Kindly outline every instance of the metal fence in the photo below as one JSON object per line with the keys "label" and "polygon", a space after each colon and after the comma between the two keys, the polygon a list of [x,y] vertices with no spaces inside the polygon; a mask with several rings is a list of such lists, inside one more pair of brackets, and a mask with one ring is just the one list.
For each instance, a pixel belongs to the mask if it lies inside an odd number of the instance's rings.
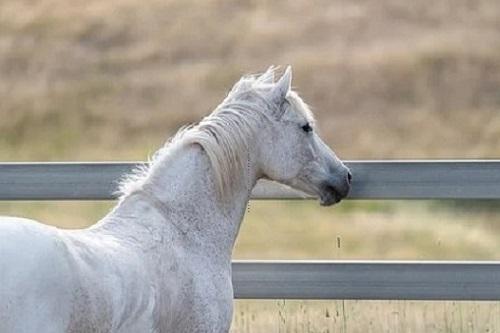
{"label": "metal fence", "polygon": [[[500,300],[500,262],[398,261],[234,261],[233,266],[233,279],[236,298],[283,299],[380,299],[403,300]],[[445,161],[357,161],[346,163],[355,175],[350,199],[500,199],[500,160],[495,160]],[[137,163],[1,163],[0,168],[0,200],[111,200],[119,178],[134,167]],[[302,194],[270,182],[259,182],[252,194],[252,199],[305,199]]]}

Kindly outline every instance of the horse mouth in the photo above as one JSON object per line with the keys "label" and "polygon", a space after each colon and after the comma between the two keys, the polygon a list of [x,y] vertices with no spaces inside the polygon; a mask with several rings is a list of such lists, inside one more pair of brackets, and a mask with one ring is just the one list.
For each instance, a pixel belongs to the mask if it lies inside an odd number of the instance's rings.
{"label": "horse mouth", "polygon": [[339,202],[346,197],[350,189],[350,188],[346,190],[342,191],[337,190],[335,187],[328,185],[324,187],[319,196],[321,206],[331,206]]}
{"label": "horse mouth", "polygon": [[323,206],[331,206],[341,201],[342,199],[341,197],[334,193],[333,194],[329,192],[328,193],[320,195],[320,205]]}

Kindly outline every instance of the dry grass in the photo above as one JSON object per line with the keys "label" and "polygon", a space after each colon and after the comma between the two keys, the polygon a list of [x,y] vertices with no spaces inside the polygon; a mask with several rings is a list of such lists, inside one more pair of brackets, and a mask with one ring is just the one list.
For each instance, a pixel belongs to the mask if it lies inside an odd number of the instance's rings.
{"label": "dry grass", "polygon": [[[317,202],[291,202],[255,201],[250,203],[250,210],[245,219],[235,249],[234,258],[241,259],[398,259],[447,260],[500,260],[500,221],[497,213],[489,208],[477,207],[471,211],[467,208],[450,210],[450,205],[442,202],[400,202],[358,201],[346,202],[333,208],[319,208]],[[266,332],[500,332],[500,302],[494,302],[334,301],[248,301],[240,300],[236,302],[232,329],[233,333]],[[84,227],[94,222],[111,207],[111,203],[94,202],[9,203],[0,203],[1,214],[21,215],[41,220],[47,223],[67,228]]]}
{"label": "dry grass", "polygon": [[275,1],[253,0],[230,2],[219,0],[202,1],[149,1],[147,6],[138,0],[86,1],[39,0],[35,1],[8,0],[0,2],[0,146],[3,160],[105,159],[111,150],[113,158],[139,159],[159,145],[182,124],[195,121],[215,107],[232,83],[243,73],[264,69],[270,64],[292,64],[295,69],[295,85],[315,108],[325,137],[344,158],[431,157],[495,157],[500,149],[500,121],[497,116],[500,106],[500,7],[496,0],[419,2],[390,0],[328,1]]}
{"label": "dry grass", "polygon": [[492,302],[426,302],[404,301],[279,301],[237,301],[231,333],[269,332],[290,333],[302,332],[315,333],[351,332],[355,333],[404,332],[441,332],[445,333],[472,332],[498,332],[500,328],[500,304]]}
{"label": "dry grass", "polygon": [[[489,206],[472,210],[468,208],[451,210],[449,205],[442,202],[364,201],[351,201],[332,208],[320,208],[316,201],[252,201],[243,223],[234,253],[236,259],[395,259],[450,260],[500,260],[500,221],[497,210],[492,211]],[[48,224],[64,228],[80,228],[88,226],[96,222],[112,207],[113,203],[101,202],[0,202],[1,215],[17,215],[35,219]]]}
{"label": "dry grass", "polygon": [[403,202],[399,201],[379,202],[375,201],[359,202],[346,202],[334,208],[320,208],[315,201],[306,202],[294,201],[287,202],[263,201],[250,203],[250,211],[246,216],[235,250],[234,257],[242,259],[383,259],[462,260],[500,260],[500,227],[498,214],[487,209],[472,211],[460,210],[450,211],[448,206],[441,202]]}

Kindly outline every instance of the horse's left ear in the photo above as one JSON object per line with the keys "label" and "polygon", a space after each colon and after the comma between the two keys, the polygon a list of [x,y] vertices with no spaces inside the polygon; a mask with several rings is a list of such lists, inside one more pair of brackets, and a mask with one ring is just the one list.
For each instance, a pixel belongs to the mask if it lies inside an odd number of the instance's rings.
{"label": "horse's left ear", "polygon": [[267,84],[273,84],[274,82],[274,78],[275,66],[271,65],[258,79],[259,82]]}
{"label": "horse's left ear", "polygon": [[275,85],[272,92],[273,94],[273,101],[276,103],[280,105],[282,104],[291,88],[292,75],[292,71],[291,66],[287,66],[287,67],[283,75]]}

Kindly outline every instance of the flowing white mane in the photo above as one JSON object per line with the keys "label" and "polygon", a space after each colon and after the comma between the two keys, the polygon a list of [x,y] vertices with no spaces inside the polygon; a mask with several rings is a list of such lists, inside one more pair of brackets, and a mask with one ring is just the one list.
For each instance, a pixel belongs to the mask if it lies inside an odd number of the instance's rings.
{"label": "flowing white mane", "polygon": [[[279,109],[265,97],[263,92],[271,90],[275,69],[271,67],[264,74],[243,76],[234,86],[222,103],[209,115],[201,120],[198,124],[183,127],[159,150],[155,154],[148,164],[142,165],[121,180],[118,192],[122,197],[142,187],[151,172],[159,162],[170,158],[182,147],[192,144],[199,144],[209,157],[215,175],[219,193],[223,199],[229,197],[233,191],[234,179],[240,175],[247,164],[249,140],[253,138],[262,121],[268,121],[272,113],[265,110]],[[307,106],[296,93],[290,91],[289,98],[294,110],[300,110],[310,122],[315,122]]]}

